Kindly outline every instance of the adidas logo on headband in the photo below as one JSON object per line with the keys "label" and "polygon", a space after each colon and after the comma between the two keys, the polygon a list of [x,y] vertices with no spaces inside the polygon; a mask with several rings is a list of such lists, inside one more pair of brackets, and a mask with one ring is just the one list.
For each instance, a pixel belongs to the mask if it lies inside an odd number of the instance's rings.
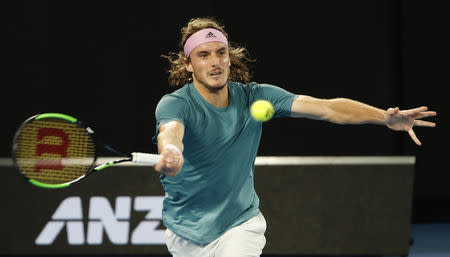
{"label": "adidas logo on headband", "polygon": [[217,37],[211,32],[210,32],[204,37],[207,38],[212,38],[215,37],[213,38]]}

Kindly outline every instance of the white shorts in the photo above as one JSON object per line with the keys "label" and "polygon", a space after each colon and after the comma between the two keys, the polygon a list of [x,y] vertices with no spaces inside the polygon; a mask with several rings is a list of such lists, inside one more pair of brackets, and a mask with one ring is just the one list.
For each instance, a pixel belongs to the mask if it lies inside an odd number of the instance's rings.
{"label": "white shorts", "polygon": [[266,222],[264,217],[261,212],[259,214],[240,225],[229,230],[217,239],[208,244],[199,244],[177,235],[170,230],[166,229],[165,236],[165,240],[169,251],[173,257],[255,257],[260,256],[265,245],[266,241],[264,234],[266,229]]}

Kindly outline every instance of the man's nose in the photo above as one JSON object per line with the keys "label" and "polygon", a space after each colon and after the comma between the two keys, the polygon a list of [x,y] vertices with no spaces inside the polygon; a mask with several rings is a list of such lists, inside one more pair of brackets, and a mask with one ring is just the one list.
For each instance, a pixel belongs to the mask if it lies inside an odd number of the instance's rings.
{"label": "man's nose", "polygon": [[216,66],[220,64],[220,57],[216,55],[212,55],[211,59],[213,60],[211,61],[213,66]]}

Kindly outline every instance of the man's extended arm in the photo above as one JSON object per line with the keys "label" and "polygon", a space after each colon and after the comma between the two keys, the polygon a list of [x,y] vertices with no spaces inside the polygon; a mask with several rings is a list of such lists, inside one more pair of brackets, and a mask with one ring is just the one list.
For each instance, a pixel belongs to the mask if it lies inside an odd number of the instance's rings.
{"label": "man's extended arm", "polygon": [[394,130],[407,131],[416,144],[421,145],[413,130],[413,126],[419,126],[434,127],[436,123],[420,120],[427,117],[435,116],[436,112],[432,111],[428,111],[427,107],[422,107],[406,110],[399,110],[397,107],[384,110],[353,100],[344,98],[326,99],[320,99],[304,95],[297,96],[292,105],[291,112],[291,117],[302,117],[314,119],[324,120],[339,124],[361,124],[368,123],[385,125]]}

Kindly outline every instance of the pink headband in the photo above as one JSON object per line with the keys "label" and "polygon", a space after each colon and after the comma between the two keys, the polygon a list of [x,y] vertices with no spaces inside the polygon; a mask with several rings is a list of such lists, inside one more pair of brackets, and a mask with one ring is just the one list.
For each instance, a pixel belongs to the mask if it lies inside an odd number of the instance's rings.
{"label": "pink headband", "polygon": [[220,31],[216,29],[211,28],[208,28],[198,31],[190,36],[186,41],[185,45],[184,46],[184,51],[186,58],[189,57],[189,56],[193,49],[202,44],[209,42],[220,42],[224,44],[228,47],[228,43],[227,39],[224,34]]}

